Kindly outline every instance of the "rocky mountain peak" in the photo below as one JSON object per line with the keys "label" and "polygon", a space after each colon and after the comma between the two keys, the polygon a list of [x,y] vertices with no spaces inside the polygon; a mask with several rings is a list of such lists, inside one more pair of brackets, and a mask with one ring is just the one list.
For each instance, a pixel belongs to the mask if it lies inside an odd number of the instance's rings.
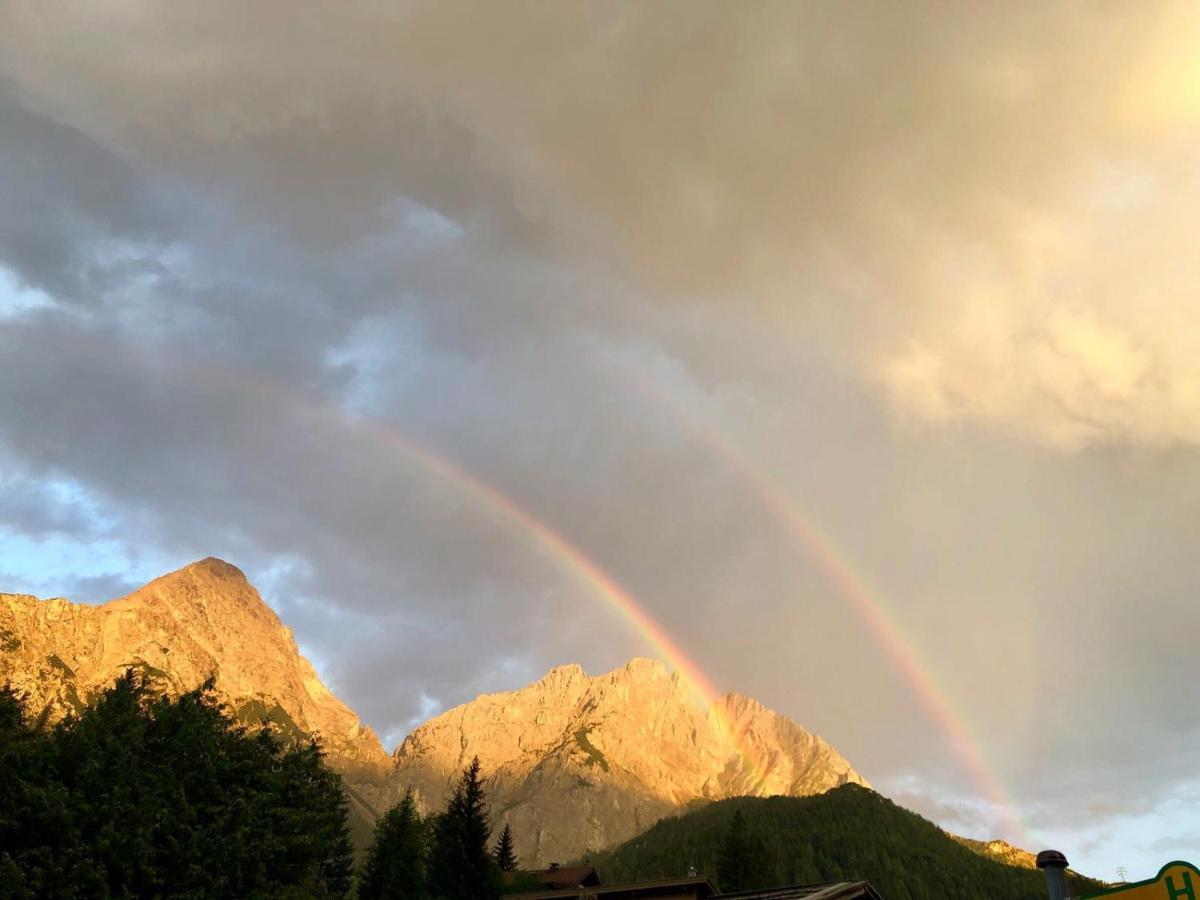
{"label": "rocky mountain peak", "polygon": [[586,678],[586,674],[581,666],[577,664],[567,664],[552,668],[536,683],[551,691],[561,691],[568,690],[578,685]]}
{"label": "rocky mountain peak", "polygon": [[557,666],[524,689],[485,695],[441,714],[411,733],[389,759],[375,734],[324,686],[287,629],[238,568],[210,557],[158,578],[123,598],[99,605],[0,594],[0,677],[57,717],[71,714],[130,667],[171,693],[188,690],[214,676],[218,696],[243,722],[266,723],[290,737],[320,736],[330,764],[341,772],[363,823],[411,787],[425,810],[440,809],[461,769],[478,754],[487,781],[496,829],[511,823],[525,864],[570,859],[626,839],[692,803],[742,794],[810,794],[862,779],[830,745],[750,698],[731,693],[708,704],[680,674],[656,659],[636,658],[609,672],[591,677],[577,663]]}
{"label": "rocky mountain peak", "polygon": [[217,619],[228,625],[237,620],[248,618],[269,627],[282,627],[280,620],[238,568],[220,559],[209,557],[159,577],[114,603],[120,608],[141,606],[157,608],[181,619],[197,615]]}
{"label": "rocky mountain peak", "polygon": [[229,580],[248,584],[246,577],[238,567],[222,559],[210,556],[187,565],[174,574],[187,573],[194,576],[200,575],[217,580]]}
{"label": "rocky mountain peak", "polygon": [[634,678],[654,678],[666,676],[668,672],[667,666],[662,660],[644,657],[633,657],[626,665],[610,674],[619,677],[622,673]]}
{"label": "rocky mountain peak", "polygon": [[658,660],[638,658],[613,671],[592,678],[577,665],[559,666],[523,689],[483,696],[439,715],[411,733],[394,755],[393,797],[411,788],[427,811],[441,808],[461,768],[477,755],[488,782],[496,829],[510,823],[518,839],[517,853],[529,864],[569,859],[633,836],[660,818],[695,802],[743,794],[812,794],[849,782],[866,783],[826,742],[748,698],[733,693],[706,705],[680,675]]}
{"label": "rocky mountain peak", "polygon": [[177,693],[191,689],[214,676],[217,693],[233,714],[249,723],[265,721],[288,737],[320,736],[332,765],[347,775],[348,783],[377,798],[391,764],[376,735],[324,686],[310,664],[300,653],[290,632],[235,565],[209,557],[162,576],[122,598],[98,605],[4,595],[0,614],[0,682],[8,682],[27,695],[35,709],[48,708],[53,719],[80,709],[87,699],[131,667],[167,691]]}

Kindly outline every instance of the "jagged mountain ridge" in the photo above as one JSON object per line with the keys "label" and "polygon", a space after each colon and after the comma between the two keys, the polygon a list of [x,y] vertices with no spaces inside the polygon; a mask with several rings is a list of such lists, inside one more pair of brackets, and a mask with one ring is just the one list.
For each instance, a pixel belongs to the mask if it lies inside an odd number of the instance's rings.
{"label": "jagged mountain ridge", "polygon": [[90,695],[109,685],[131,666],[172,694],[193,689],[213,675],[217,696],[242,720],[253,724],[265,719],[288,737],[319,735],[331,766],[341,774],[363,814],[373,815],[382,800],[391,762],[375,733],[325,687],[308,661],[300,654],[291,633],[235,566],[210,557],[163,576],[126,596],[100,605],[77,604],[61,598],[42,600],[28,595],[0,594],[0,678],[25,695],[31,710],[47,710],[52,721],[82,707]]}
{"label": "jagged mountain ridge", "polygon": [[829,744],[751,699],[730,693],[705,707],[687,684],[658,661],[637,658],[623,668],[589,678],[578,665],[558,666],[537,682],[516,691],[486,695],[441,714],[411,733],[396,752],[392,780],[397,791],[412,787],[422,807],[440,809],[456,774],[476,754],[487,777],[495,827],[511,824],[520,858],[528,862],[564,861],[629,839],[665,816],[678,812],[697,802],[743,795],[810,795],[847,783],[867,783]]}
{"label": "jagged mountain ridge", "polygon": [[0,593],[0,678],[25,694],[32,708],[61,719],[132,666],[173,694],[194,688],[212,675],[219,698],[245,722],[264,720],[292,738],[319,734],[331,766],[344,776],[359,817],[372,817],[412,786],[426,811],[440,808],[461,768],[477,753],[487,777],[496,827],[512,824],[519,854],[526,864],[568,859],[621,841],[695,802],[746,794],[809,794],[864,780],[828,744],[749,698],[729,693],[706,708],[687,685],[658,662],[640,659],[605,675],[590,677],[577,665],[561,666],[521,690],[486,695],[439,715],[410,734],[390,758],[373,731],[323,685],[313,668],[300,654],[291,633],[235,566],[210,557],[161,577],[125,597],[99,605]]}

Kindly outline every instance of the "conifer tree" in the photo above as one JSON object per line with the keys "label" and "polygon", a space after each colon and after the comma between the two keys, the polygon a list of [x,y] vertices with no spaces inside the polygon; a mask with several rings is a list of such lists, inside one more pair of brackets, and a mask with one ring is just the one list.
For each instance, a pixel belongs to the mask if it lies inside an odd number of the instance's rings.
{"label": "conifer tree", "polygon": [[747,888],[750,877],[749,866],[750,844],[747,832],[747,822],[742,812],[739,808],[734,813],[723,839],[718,858],[717,877],[721,890],[727,892],[741,890]]}
{"label": "conifer tree", "polygon": [[501,871],[511,872],[516,870],[518,863],[513,844],[513,838],[510,826],[507,823],[502,831],[495,850],[495,859]]}
{"label": "conifer tree", "polygon": [[439,900],[486,900],[500,896],[500,881],[496,864],[488,850],[490,830],[485,792],[483,788],[479,760],[476,756],[462,774],[444,812],[435,822],[429,873],[429,893]]}
{"label": "conifer tree", "polygon": [[318,745],[287,746],[267,732],[252,734],[229,718],[213,696],[211,683],[174,699],[158,696],[137,676],[130,672],[77,715],[51,729],[20,714],[11,691],[0,691],[0,895],[48,897],[119,896],[269,896],[342,897],[349,890],[352,868],[345,793],[340,778],[325,766]]}
{"label": "conifer tree", "polygon": [[405,793],[401,802],[384,814],[376,825],[374,840],[368,852],[358,885],[358,900],[419,900],[425,896],[424,836],[422,823],[417,813],[411,789]]}

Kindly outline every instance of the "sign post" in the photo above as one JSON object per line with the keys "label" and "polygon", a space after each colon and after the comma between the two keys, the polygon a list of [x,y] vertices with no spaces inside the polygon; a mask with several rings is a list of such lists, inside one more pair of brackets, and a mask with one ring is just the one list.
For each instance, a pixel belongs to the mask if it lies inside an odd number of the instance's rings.
{"label": "sign post", "polygon": [[1119,900],[1200,900],[1200,870],[1194,865],[1181,861],[1174,861],[1164,866],[1155,878],[1086,895],[1079,900],[1093,900],[1093,898],[1119,898]]}

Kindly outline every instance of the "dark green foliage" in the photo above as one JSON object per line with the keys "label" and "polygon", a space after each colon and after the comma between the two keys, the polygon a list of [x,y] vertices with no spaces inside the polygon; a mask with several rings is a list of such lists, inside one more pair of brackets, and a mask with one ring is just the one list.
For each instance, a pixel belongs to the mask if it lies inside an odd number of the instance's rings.
{"label": "dark green foliage", "polygon": [[239,723],[252,727],[267,727],[286,741],[298,743],[307,741],[308,736],[295,722],[283,707],[277,703],[268,708],[262,700],[255,699],[245,702],[236,710],[235,717]]}
{"label": "dark green foliage", "polygon": [[497,864],[501,871],[510,872],[517,870],[518,862],[514,848],[514,841],[510,826],[506,824],[500,835],[494,854]]}
{"label": "dark green foliage", "polygon": [[[1043,900],[1047,892],[1041,872],[1009,866],[979,856],[954,841],[935,825],[865,788],[850,784],[816,797],[737,798],[708,805],[682,816],[665,819],[643,834],[593,859],[605,883],[684,875],[692,863],[703,872],[717,873],[731,864],[722,860],[723,852],[734,855],[728,842],[738,813],[744,818],[745,834],[733,842],[749,848],[750,864],[740,887],[750,888],[838,880],[868,879],[887,900],[939,900],[950,897],[960,900]],[[1102,885],[1083,879],[1074,879],[1072,893],[1098,889]],[[722,889],[735,888],[718,877]]]}
{"label": "dark green foliage", "polygon": [[19,739],[29,733],[25,718],[24,706],[21,698],[14,690],[7,686],[0,686],[0,748],[10,741]]}
{"label": "dark green foliage", "polygon": [[324,766],[319,748],[312,742],[288,748],[268,732],[252,735],[226,715],[212,696],[210,684],[173,700],[152,695],[141,676],[131,671],[79,715],[50,730],[14,715],[12,693],[0,691],[0,888],[0,893],[41,897],[222,896],[344,897],[349,888],[352,862],[346,824],[346,802],[339,778]]}
{"label": "dark green foliage", "polygon": [[749,833],[745,815],[741,809],[736,809],[731,817],[718,852],[716,870],[718,882],[725,891],[742,890],[762,886],[760,873],[769,866],[766,850],[760,838]]}
{"label": "dark green foliage", "polygon": [[574,737],[577,744],[587,756],[585,764],[589,766],[596,766],[606,772],[610,771],[610,766],[602,752],[592,744],[588,738],[589,729],[585,728],[576,731]]}
{"label": "dark green foliage", "polygon": [[439,900],[486,900],[499,897],[501,881],[498,868],[488,849],[490,831],[485,793],[482,784],[479,761],[477,756],[462,774],[444,813],[434,819],[433,843],[429,861],[429,894]]}
{"label": "dark green foliage", "polygon": [[374,840],[367,854],[358,885],[358,897],[362,900],[418,900],[425,897],[425,827],[417,813],[411,790],[405,794],[402,801],[382,816],[376,826]]}

